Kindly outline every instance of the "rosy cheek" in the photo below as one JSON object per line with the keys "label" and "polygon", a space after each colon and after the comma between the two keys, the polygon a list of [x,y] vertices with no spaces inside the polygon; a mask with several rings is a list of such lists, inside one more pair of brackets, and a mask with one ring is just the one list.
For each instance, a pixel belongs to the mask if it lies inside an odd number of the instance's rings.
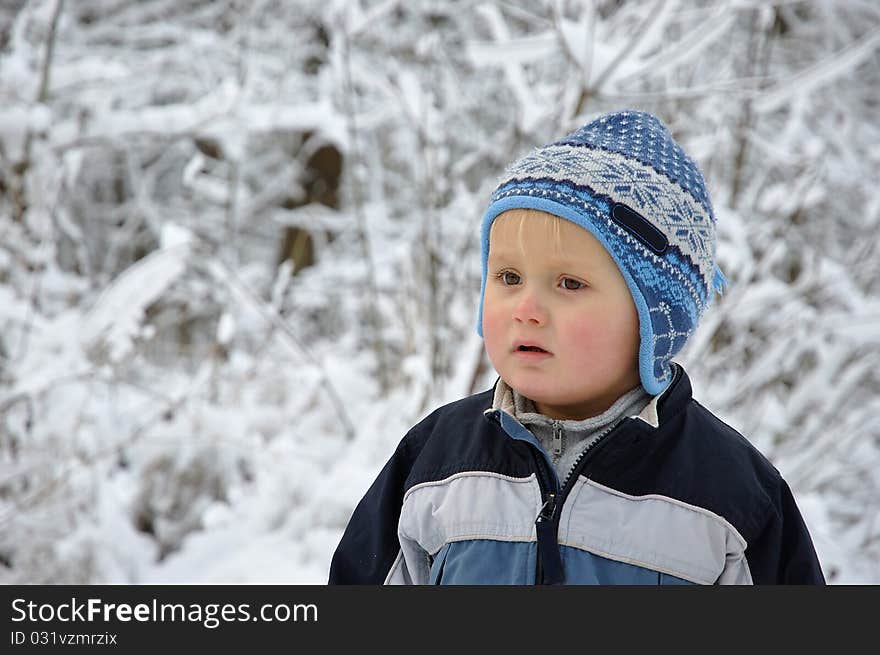
{"label": "rosy cheek", "polygon": [[561,331],[564,339],[569,345],[576,345],[583,350],[590,350],[597,347],[601,347],[607,336],[596,321],[580,319],[568,322]]}
{"label": "rosy cheek", "polygon": [[484,303],[482,328],[483,332],[484,344],[491,359],[499,352],[502,347],[506,332],[506,324],[504,310],[496,303]]}
{"label": "rosy cheek", "polygon": [[611,316],[596,316],[587,320],[581,319],[572,321],[565,326],[563,337],[571,352],[580,354],[583,360],[589,361],[591,366],[595,366],[600,362],[610,362],[627,358],[627,353],[631,353],[631,358],[636,360],[639,340],[637,318],[632,326],[627,319],[612,320]]}

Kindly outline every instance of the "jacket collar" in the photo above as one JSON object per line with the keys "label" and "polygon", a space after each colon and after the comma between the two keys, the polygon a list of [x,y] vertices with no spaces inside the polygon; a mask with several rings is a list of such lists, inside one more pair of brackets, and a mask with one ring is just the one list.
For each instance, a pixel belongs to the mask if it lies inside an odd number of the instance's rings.
{"label": "jacket collar", "polygon": [[[692,389],[688,376],[680,364],[673,362],[674,373],[672,382],[664,391],[653,397],[640,413],[632,418],[639,419],[652,428],[657,429],[669,418],[678,412],[691,399]],[[494,387],[492,405],[483,412],[487,415],[499,411],[503,411],[512,417],[516,415],[514,404],[513,389],[499,376]]]}

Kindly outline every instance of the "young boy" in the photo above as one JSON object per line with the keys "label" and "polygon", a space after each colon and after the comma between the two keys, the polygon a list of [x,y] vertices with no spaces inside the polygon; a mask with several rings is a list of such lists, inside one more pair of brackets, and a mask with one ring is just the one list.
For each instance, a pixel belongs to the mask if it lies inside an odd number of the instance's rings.
{"label": "young boy", "polygon": [[825,584],[809,534],[787,484],[776,470],[748,441],[692,398],[690,380],[681,366],[671,361],[695,329],[702,312],[727,283],[715,263],[715,220],[701,172],[655,116],[628,110],[602,116],[558,142],[539,148],[511,165],[494,194],[482,222],[482,294],[478,330],[499,377],[494,388],[441,407],[411,429],[356,508],[331,562],[330,584]]}

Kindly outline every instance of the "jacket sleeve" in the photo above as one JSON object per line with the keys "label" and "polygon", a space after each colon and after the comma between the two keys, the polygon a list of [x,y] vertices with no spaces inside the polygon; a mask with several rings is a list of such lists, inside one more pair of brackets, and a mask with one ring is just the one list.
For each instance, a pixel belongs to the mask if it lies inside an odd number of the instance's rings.
{"label": "jacket sleeve", "polygon": [[367,584],[380,585],[386,582],[410,583],[397,532],[406,481],[419,449],[415,447],[411,438],[407,434],[355,509],[331,561],[328,584]]}
{"label": "jacket sleeve", "polygon": [[802,584],[825,585],[825,579],[809,533],[789,487],[781,477],[763,529],[747,548],[745,554],[754,584]]}

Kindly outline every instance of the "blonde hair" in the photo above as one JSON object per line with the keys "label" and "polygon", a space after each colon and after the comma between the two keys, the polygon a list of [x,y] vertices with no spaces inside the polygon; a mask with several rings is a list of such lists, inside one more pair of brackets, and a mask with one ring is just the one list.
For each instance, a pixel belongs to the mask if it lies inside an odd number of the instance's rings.
{"label": "blonde hair", "polygon": [[516,236],[515,242],[521,254],[525,255],[524,225],[526,221],[541,223],[548,238],[539,245],[552,244],[556,254],[563,257],[567,254],[564,247],[563,224],[569,222],[554,215],[540,210],[524,208],[518,208],[505,211],[498,215],[492,223],[490,230],[490,240],[493,234],[498,238],[507,237],[506,241],[513,243],[512,236]]}

